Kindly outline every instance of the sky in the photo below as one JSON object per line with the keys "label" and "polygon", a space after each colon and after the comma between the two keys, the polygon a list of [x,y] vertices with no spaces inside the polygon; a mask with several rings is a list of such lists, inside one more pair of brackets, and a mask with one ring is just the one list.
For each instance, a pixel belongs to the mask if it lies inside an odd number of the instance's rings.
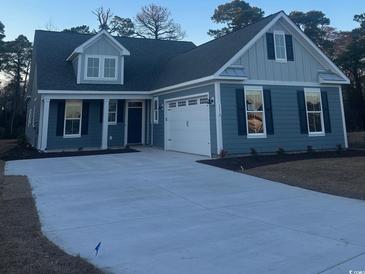
{"label": "sky", "polygon": [[[219,25],[212,23],[210,18],[218,5],[231,1],[227,0],[220,1],[216,0],[151,0],[147,1],[141,0],[66,0],[0,0],[0,20],[5,26],[6,41],[16,38],[20,34],[25,34],[32,42],[35,29],[45,29],[47,24],[52,24],[56,29],[61,30],[79,25],[89,25],[92,29],[97,27],[96,17],[90,12],[100,6],[111,9],[114,14],[123,17],[128,17],[133,18],[143,5],[146,5],[152,2],[166,7],[170,10],[175,21],[180,24],[186,32],[186,36],[184,40],[192,41],[198,45],[212,39],[206,34],[209,29],[219,28]],[[330,18],[332,27],[342,30],[350,30],[357,26],[356,22],[353,22],[353,15],[365,12],[365,0],[303,0],[299,1],[287,0],[245,0],[252,5],[264,9],[265,16],[283,9],[287,14],[294,10],[304,11],[313,10],[321,10]]]}

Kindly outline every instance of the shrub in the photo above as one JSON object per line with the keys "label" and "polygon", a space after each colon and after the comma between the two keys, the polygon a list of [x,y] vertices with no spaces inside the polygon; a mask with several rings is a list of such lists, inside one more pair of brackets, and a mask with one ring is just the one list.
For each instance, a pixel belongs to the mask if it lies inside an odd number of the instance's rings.
{"label": "shrub", "polygon": [[341,153],[343,150],[342,145],[341,144],[337,144],[336,147],[336,149],[337,153]]}
{"label": "shrub", "polygon": [[277,151],[277,155],[284,155],[285,154],[285,150],[283,148],[279,147]]}
{"label": "shrub", "polygon": [[224,149],[222,149],[219,154],[220,159],[221,158],[223,158],[227,155],[227,151],[224,150]]}
{"label": "shrub", "polygon": [[307,147],[307,153],[313,153],[314,151],[313,147],[309,145]]}
{"label": "shrub", "polygon": [[250,148],[250,154],[253,156],[257,156],[258,154],[255,148]]}

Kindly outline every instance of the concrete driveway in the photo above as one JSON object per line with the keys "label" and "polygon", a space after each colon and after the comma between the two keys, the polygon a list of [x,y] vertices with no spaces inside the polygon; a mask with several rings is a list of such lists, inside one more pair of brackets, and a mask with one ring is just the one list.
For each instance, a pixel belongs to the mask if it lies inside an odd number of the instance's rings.
{"label": "concrete driveway", "polygon": [[[198,156],[147,149],[139,153],[19,161],[7,162],[6,174],[20,174],[29,176],[36,199],[44,232],[51,240],[71,254],[79,254],[101,268],[117,273],[200,273],[342,273],[347,273],[351,270],[365,270],[365,202],[317,193],[232,172],[196,163]],[[95,257],[94,248],[102,240],[99,256]]]}

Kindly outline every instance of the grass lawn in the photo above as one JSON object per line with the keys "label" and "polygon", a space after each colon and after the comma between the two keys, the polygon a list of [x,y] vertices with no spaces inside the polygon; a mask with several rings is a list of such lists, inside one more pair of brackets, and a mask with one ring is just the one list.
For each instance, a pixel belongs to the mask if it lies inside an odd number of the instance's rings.
{"label": "grass lawn", "polygon": [[[26,177],[22,176],[4,176],[3,170],[4,166],[4,162],[0,160],[0,246],[0,273],[22,274],[27,273],[64,273],[85,274],[104,273],[95,267],[79,257],[72,256],[67,254],[51,242],[42,234],[40,223],[29,183]],[[14,142],[4,141],[0,141],[0,151],[4,152],[8,149],[14,148]]]}
{"label": "grass lawn", "polygon": [[251,175],[299,187],[340,196],[365,200],[365,151],[360,151],[350,150],[339,153],[335,152],[321,152],[281,155],[266,155],[228,158],[199,161],[201,162],[219,167],[241,172]]}

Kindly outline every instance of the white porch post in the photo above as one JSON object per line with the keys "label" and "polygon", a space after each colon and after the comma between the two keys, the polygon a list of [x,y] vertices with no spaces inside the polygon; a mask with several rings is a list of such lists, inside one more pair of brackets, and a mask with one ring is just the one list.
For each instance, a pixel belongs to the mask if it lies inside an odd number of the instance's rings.
{"label": "white porch post", "polygon": [[41,140],[41,145],[40,149],[43,151],[46,150],[47,146],[48,125],[49,117],[49,113],[50,99],[48,98],[43,98],[43,106],[42,121]]}
{"label": "white porch post", "polygon": [[103,115],[102,132],[102,142],[101,149],[107,149],[108,145],[108,121],[109,103],[109,98],[103,100]]}
{"label": "white porch post", "polygon": [[220,82],[216,82],[214,83],[215,91],[215,109],[216,119],[217,147],[217,155],[219,155],[223,149],[223,145],[222,128],[222,116],[221,101],[221,97]]}

